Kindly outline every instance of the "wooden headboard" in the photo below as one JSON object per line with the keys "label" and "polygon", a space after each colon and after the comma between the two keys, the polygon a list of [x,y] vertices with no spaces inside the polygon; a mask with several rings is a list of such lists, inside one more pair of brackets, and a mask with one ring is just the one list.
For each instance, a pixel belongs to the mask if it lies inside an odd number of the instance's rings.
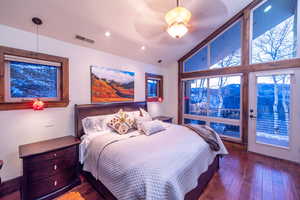
{"label": "wooden headboard", "polygon": [[144,102],[136,102],[116,103],[95,104],[85,104],[79,105],[75,104],[75,135],[78,139],[79,138],[84,134],[82,123],[82,119],[83,119],[89,116],[104,115],[113,114],[118,112],[121,108],[125,111],[135,111],[139,109],[140,108],[147,110],[147,102],[143,101]]}

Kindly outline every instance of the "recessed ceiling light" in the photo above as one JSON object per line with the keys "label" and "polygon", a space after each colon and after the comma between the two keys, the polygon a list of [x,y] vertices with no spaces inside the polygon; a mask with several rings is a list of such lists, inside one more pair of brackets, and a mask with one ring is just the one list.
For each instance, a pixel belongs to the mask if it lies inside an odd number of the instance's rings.
{"label": "recessed ceiling light", "polygon": [[106,31],[105,34],[106,37],[110,37],[111,35],[112,34],[108,31]]}
{"label": "recessed ceiling light", "polygon": [[146,48],[147,47],[143,46],[142,45],[141,50],[146,50]]}
{"label": "recessed ceiling light", "polygon": [[264,10],[265,13],[271,10],[272,6],[270,5],[268,5]]}

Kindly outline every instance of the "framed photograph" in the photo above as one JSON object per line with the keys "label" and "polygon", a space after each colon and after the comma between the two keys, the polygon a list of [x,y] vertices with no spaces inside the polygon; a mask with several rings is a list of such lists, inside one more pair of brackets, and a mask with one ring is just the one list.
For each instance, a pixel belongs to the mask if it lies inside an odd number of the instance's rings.
{"label": "framed photograph", "polygon": [[119,102],[123,102],[134,101],[134,87],[135,73],[133,72],[124,71],[116,69],[107,68],[105,67],[91,66],[91,103],[104,103]]}

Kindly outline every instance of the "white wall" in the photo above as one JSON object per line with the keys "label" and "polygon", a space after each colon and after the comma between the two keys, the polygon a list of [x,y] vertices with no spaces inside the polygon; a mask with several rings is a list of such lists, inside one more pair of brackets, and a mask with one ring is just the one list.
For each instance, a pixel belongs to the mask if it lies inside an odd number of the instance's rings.
{"label": "white wall", "polygon": [[[40,52],[69,58],[70,79],[70,105],[65,108],[49,108],[43,111],[22,110],[10,111],[0,111],[0,159],[4,160],[4,166],[0,173],[3,180],[7,180],[22,175],[22,168],[21,161],[18,156],[18,147],[19,145],[62,136],[73,134],[74,130],[73,117],[73,110],[74,104],[83,104],[90,103],[90,65],[95,65],[121,69],[135,72],[135,101],[141,101],[145,100],[145,72],[155,73],[164,75],[164,94],[165,98],[163,103],[148,103],[150,113],[154,116],[161,115],[170,115],[177,118],[177,65],[163,66],[155,66],[143,63],[91,49],[78,46],[72,44],[42,36],[40,39]],[[36,37],[34,34],[2,25],[0,25],[0,45],[27,50],[36,51]]]}

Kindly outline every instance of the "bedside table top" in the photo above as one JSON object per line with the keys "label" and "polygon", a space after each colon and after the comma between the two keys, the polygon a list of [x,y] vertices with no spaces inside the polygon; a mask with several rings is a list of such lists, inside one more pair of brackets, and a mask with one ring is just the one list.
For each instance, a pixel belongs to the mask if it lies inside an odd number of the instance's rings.
{"label": "bedside table top", "polygon": [[167,120],[173,119],[173,117],[167,116],[156,116],[158,117],[154,117],[153,119],[157,119],[162,121]]}
{"label": "bedside table top", "polygon": [[80,140],[73,136],[64,136],[66,137],[57,138],[43,141],[29,144],[21,145],[19,147],[19,157],[22,158],[43,153],[60,149],[78,144],[80,143]]}

